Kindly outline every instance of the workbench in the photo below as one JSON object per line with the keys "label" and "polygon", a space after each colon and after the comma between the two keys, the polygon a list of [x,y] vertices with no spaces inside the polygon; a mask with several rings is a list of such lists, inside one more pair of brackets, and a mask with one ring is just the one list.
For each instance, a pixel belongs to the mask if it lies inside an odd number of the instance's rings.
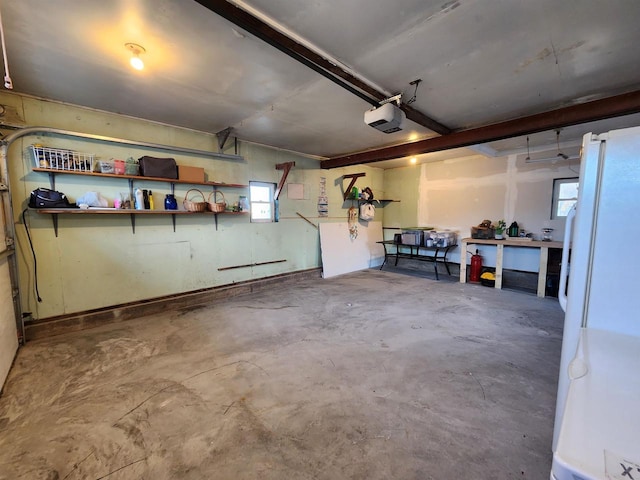
{"label": "workbench", "polygon": [[495,287],[495,288],[502,289],[503,259],[504,248],[532,248],[539,249],[540,253],[537,288],[537,297],[545,297],[546,283],[549,249],[552,248],[562,249],[563,242],[507,239],[500,240],[496,239],[484,239],[462,238],[461,243],[460,276],[460,283],[466,283],[467,269],[467,245],[492,245],[496,246]]}
{"label": "workbench", "polygon": [[[458,245],[449,245],[445,247],[431,246],[433,247],[397,243],[393,240],[387,240],[376,242],[383,245],[385,253],[385,257],[380,269],[386,264],[388,257],[395,257],[395,266],[397,266],[399,258],[411,259],[416,260],[433,262],[436,280],[439,280],[439,275],[436,263],[440,262],[444,264],[448,274],[451,275],[447,259],[447,255],[450,250]],[[396,249],[391,249],[392,245]]]}

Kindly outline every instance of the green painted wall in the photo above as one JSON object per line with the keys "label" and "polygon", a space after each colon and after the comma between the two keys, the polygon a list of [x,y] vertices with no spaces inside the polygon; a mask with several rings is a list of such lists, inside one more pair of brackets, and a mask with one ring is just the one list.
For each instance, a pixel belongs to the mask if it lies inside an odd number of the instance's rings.
{"label": "green painted wall", "polygon": [[[24,309],[40,319],[297,271],[321,266],[319,232],[298,216],[298,212],[313,221],[345,221],[347,214],[340,187],[342,174],[366,172],[356,185],[360,188],[370,186],[379,198],[383,194],[383,170],[364,166],[332,170],[320,170],[318,160],[288,152],[239,141],[239,153],[245,157],[244,162],[213,159],[54,136],[29,136],[15,142],[9,149],[8,160],[18,244],[21,296]],[[277,163],[296,161],[296,166],[289,175],[287,183],[302,183],[305,190],[305,200],[289,200],[285,186],[280,198],[280,222],[271,224],[251,224],[247,216],[220,215],[216,232],[213,216],[177,217],[174,234],[170,216],[137,216],[134,235],[128,216],[91,215],[59,216],[59,237],[55,237],[50,216],[30,212],[27,218],[37,256],[41,303],[36,302],[33,284],[33,261],[20,215],[32,189],[49,186],[48,174],[32,172],[33,163],[27,148],[34,143],[92,153],[101,159],[153,156],[173,156],[179,164],[204,167],[209,181],[246,184],[252,180],[278,183],[282,173],[274,168]],[[217,151],[217,136],[128,117],[2,92],[0,104],[14,106],[27,125],[51,127],[112,137],[213,151]],[[56,188],[74,200],[88,191],[97,191],[111,201],[120,193],[128,191],[128,180],[65,175],[56,175]],[[170,184],[147,181],[141,178],[134,186],[153,190],[157,208],[162,208],[163,198],[170,190]],[[321,176],[326,178],[330,217],[318,219],[316,206]],[[283,259],[283,263],[222,271],[218,268]],[[239,195],[248,195],[248,189],[224,189],[228,203],[237,201]],[[180,204],[190,186],[177,184],[176,193]],[[375,220],[384,220],[384,209],[379,209]],[[232,140],[226,152],[234,153]]]}

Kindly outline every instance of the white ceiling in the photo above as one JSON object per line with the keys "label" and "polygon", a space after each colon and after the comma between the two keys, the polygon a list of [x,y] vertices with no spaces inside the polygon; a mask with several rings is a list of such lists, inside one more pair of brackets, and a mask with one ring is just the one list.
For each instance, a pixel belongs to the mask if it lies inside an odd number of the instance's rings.
{"label": "white ceiling", "polygon": [[[217,132],[231,126],[239,138],[320,157],[329,157],[434,136],[432,132],[411,122],[403,132],[387,135],[364,124],[362,115],[371,105],[191,0],[3,0],[0,5],[14,91],[209,132]],[[452,129],[468,128],[520,117],[638,89],[640,66],[640,2],[635,0],[438,0],[251,0],[236,3],[337,62],[388,95],[404,92],[404,102],[415,93],[410,81],[421,77],[414,108]],[[639,115],[562,129],[561,142],[568,149],[586,132],[640,124]],[[500,154],[520,151],[527,146],[524,137],[489,143],[487,151]],[[127,41],[145,46],[145,70],[139,73],[130,68]],[[531,147],[537,149],[543,144],[555,149],[555,131],[531,135]],[[420,156],[422,161],[476,153],[470,149]],[[377,164],[386,167],[407,163],[404,159]]]}

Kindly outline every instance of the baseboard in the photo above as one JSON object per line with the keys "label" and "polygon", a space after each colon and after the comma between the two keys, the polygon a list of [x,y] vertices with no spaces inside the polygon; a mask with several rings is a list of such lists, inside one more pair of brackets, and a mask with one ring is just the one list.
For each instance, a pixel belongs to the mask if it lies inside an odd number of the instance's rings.
{"label": "baseboard", "polygon": [[25,321],[25,337],[27,341],[61,335],[68,333],[92,328],[111,323],[115,323],[172,310],[178,310],[183,308],[206,304],[239,295],[255,292],[281,284],[296,282],[306,279],[321,278],[322,268],[311,269],[277,275],[258,279],[173,295],[144,300],[110,307],[60,316]]}

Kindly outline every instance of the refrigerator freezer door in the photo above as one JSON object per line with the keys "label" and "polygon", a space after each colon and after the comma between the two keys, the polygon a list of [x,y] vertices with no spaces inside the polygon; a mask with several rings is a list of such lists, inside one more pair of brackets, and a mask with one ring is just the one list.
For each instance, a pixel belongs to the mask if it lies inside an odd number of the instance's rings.
{"label": "refrigerator freezer door", "polygon": [[586,297],[585,314],[586,326],[640,337],[640,299],[637,276],[640,272],[640,251],[637,247],[637,242],[640,237],[640,224],[638,220],[640,209],[640,127],[612,132],[598,137],[603,143],[603,157],[601,161],[593,229],[591,235],[591,250]]}

